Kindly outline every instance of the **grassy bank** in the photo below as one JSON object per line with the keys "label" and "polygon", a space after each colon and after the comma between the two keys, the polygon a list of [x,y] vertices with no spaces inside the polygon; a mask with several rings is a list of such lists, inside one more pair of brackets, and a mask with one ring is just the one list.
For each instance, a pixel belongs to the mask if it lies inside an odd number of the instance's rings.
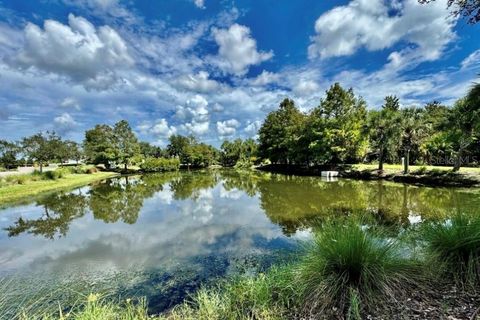
{"label": "grassy bank", "polygon": [[[30,174],[15,176],[8,176],[0,187],[0,206],[9,203],[14,203],[28,197],[36,196],[43,193],[78,187],[100,180],[118,175],[117,173],[109,172],[95,172],[91,173],[65,173],[60,176],[62,177],[48,177],[38,176],[38,174]],[[55,174],[48,172],[48,176]]]}
{"label": "grassy bank", "polygon": [[367,218],[349,218],[327,221],[319,225],[292,262],[274,266],[265,273],[242,274],[223,280],[213,287],[202,288],[183,303],[161,315],[149,315],[144,299],[124,300],[103,298],[95,294],[84,296],[81,303],[64,308],[46,310],[40,306],[27,308],[19,314],[18,319],[130,319],[194,320],[253,319],[263,320],[286,319],[447,319],[477,319],[480,302],[480,216],[457,213],[447,220],[435,221],[415,226],[393,238],[391,233],[375,225]]}
{"label": "grassy bank", "polygon": [[403,169],[401,165],[395,165],[385,164],[382,172],[378,171],[378,164],[364,164],[342,165],[336,167],[324,166],[309,167],[290,165],[276,165],[275,164],[258,167],[257,169],[264,171],[286,174],[290,174],[310,176],[320,176],[322,171],[334,170],[339,171],[340,177],[363,180],[383,180],[427,186],[444,186],[467,187],[476,187],[480,186],[480,168],[466,167],[462,168],[457,172],[453,172],[452,167],[430,166],[410,166],[410,171],[407,175],[403,173]]}

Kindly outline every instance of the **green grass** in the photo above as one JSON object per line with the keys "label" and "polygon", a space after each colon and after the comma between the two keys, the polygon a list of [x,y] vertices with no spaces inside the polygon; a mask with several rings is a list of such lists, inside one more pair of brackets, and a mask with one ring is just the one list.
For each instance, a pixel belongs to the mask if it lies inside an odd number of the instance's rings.
{"label": "green grass", "polygon": [[385,297],[392,297],[401,293],[417,279],[413,276],[418,265],[415,259],[406,255],[397,241],[385,238],[377,231],[370,230],[355,219],[351,220],[328,222],[323,225],[307,248],[305,255],[301,260],[296,268],[297,275],[296,284],[302,295],[304,303],[303,312],[308,317],[315,317],[335,308],[339,309],[342,314],[357,313],[360,304],[368,309],[375,304],[380,304]]}
{"label": "green grass", "polygon": [[478,288],[480,284],[480,215],[461,213],[457,213],[450,218],[444,221],[428,223],[422,227],[421,236],[424,242],[428,260],[430,261],[427,265],[434,265],[436,273],[443,271],[440,275],[453,279],[456,283],[465,288],[472,289]]}
{"label": "green grass", "polygon": [[[480,281],[480,217],[464,214],[454,214],[449,220],[428,223],[415,229],[407,236],[388,236],[378,227],[373,227],[371,219],[353,216],[326,221],[314,230],[314,235],[288,264],[276,265],[265,272],[243,274],[225,279],[210,287],[203,287],[179,305],[161,315],[148,315],[145,299],[124,300],[93,294],[75,298],[67,306],[52,306],[53,295],[44,294],[36,303],[12,311],[19,315],[15,319],[65,319],[84,320],[88,319],[175,320],[218,320],[229,319],[252,320],[315,319],[362,319],[365,315],[388,309],[395,311],[389,303],[401,304],[411,294],[424,284],[433,289],[444,281],[478,288]],[[0,310],[9,308],[8,299],[3,301],[0,293]],[[2,286],[0,280],[0,292],[9,292],[8,287]],[[412,245],[410,237],[414,238],[415,251],[407,246]],[[436,274],[423,272],[429,268],[435,269]],[[417,248],[420,255],[416,258]]]}
{"label": "green grass", "polygon": [[[440,171],[445,172],[452,171],[453,166],[436,166],[414,165],[410,165],[409,168],[410,172],[414,172],[418,170],[434,171]],[[384,171],[387,173],[403,173],[403,166],[400,164],[384,164]],[[356,164],[352,165],[353,169],[361,171],[369,171],[378,169],[378,164]],[[461,167],[459,173],[463,174],[476,175],[480,175],[480,167]]]}
{"label": "green grass", "polygon": [[[55,191],[77,187],[85,185],[95,181],[105,179],[117,175],[116,173],[108,172],[97,172],[99,173],[85,174],[73,174],[67,173],[56,179],[49,179],[35,178],[35,174],[27,175],[22,175],[19,183],[0,186],[0,206],[5,204],[19,201],[27,197],[36,196],[42,193]],[[11,176],[6,178],[12,179]]]}
{"label": "green grass", "polygon": [[245,320],[249,319],[268,320],[273,320],[288,319],[288,315],[292,313],[292,309],[295,308],[293,298],[295,294],[294,284],[291,278],[292,274],[290,265],[283,267],[274,267],[266,273],[261,273],[257,275],[245,275],[236,277],[223,282],[213,288],[202,288],[189,299],[161,317],[161,319],[172,320],[187,320],[206,319],[213,320],[234,319]]}

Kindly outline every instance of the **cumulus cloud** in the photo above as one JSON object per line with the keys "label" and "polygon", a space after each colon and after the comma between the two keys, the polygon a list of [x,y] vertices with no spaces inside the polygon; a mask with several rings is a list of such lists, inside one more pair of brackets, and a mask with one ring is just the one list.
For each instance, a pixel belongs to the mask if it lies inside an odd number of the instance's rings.
{"label": "cumulus cloud", "polygon": [[478,50],[477,50],[472,53],[463,60],[461,64],[462,69],[467,69],[471,67],[478,66],[480,66],[480,49]]}
{"label": "cumulus cloud", "polygon": [[80,105],[78,101],[74,98],[70,97],[66,97],[68,98],[63,99],[61,103],[60,104],[61,107],[66,108],[73,108],[78,110],[80,109]]}
{"label": "cumulus cloud", "polygon": [[203,96],[199,95],[195,95],[194,97],[186,101],[186,106],[177,106],[176,117],[179,119],[186,122],[182,125],[182,128],[190,133],[197,135],[202,135],[206,133],[209,129],[209,112],[207,108],[208,102]]}
{"label": "cumulus cloud", "polygon": [[298,96],[306,96],[310,95],[319,91],[319,86],[315,81],[309,80],[301,80],[300,82],[293,87],[293,92]]}
{"label": "cumulus cloud", "polygon": [[248,122],[244,130],[247,134],[252,135],[256,135],[261,126],[262,122],[259,120],[255,120],[257,121]]}
{"label": "cumulus cloud", "polygon": [[177,130],[175,126],[170,126],[165,118],[161,118],[156,121],[152,124],[151,122],[145,122],[138,126],[139,131],[144,134],[150,134],[161,140],[168,138],[172,135],[176,134]]}
{"label": "cumulus cloud", "polygon": [[198,8],[205,9],[205,0],[194,0],[195,7],[196,5]]}
{"label": "cumulus cloud", "polygon": [[352,0],[348,5],[337,7],[321,15],[315,23],[315,30],[316,34],[312,39],[312,43],[308,49],[310,58],[325,58],[351,55],[361,48],[373,51],[389,48],[402,40],[414,46],[394,53],[390,57],[391,63],[404,65],[407,60],[428,61],[438,59],[446,45],[455,37],[453,30],[455,19],[449,16],[445,0],[437,1],[428,6],[421,6],[416,0],[396,1],[387,2],[382,0]]}
{"label": "cumulus cloud", "polygon": [[235,23],[227,29],[213,29],[213,35],[216,42],[219,47],[218,57],[213,60],[216,65],[224,71],[230,73],[241,76],[247,73],[250,66],[259,64],[264,61],[271,59],[274,56],[272,51],[267,52],[259,51],[258,52],[256,40],[251,36],[249,28]]}
{"label": "cumulus cloud", "polygon": [[276,82],[280,79],[278,74],[263,70],[262,73],[252,80],[250,82],[251,85],[256,86],[264,86],[268,84]]}
{"label": "cumulus cloud", "polygon": [[210,92],[219,88],[220,84],[217,81],[209,79],[209,72],[201,71],[196,74],[192,75],[188,75],[180,77],[177,82],[180,87],[189,90],[199,92]]}
{"label": "cumulus cloud", "polygon": [[55,129],[60,132],[66,132],[72,130],[75,126],[79,125],[69,113],[64,113],[54,118]]}
{"label": "cumulus cloud", "polygon": [[235,134],[237,129],[240,125],[239,121],[235,119],[231,119],[229,120],[223,121],[219,121],[216,123],[217,127],[217,131],[219,135],[224,137],[227,136],[231,136]]}
{"label": "cumulus cloud", "polygon": [[68,26],[54,20],[45,20],[43,29],[29,22],[24,30],[25,40],[24,46],[14,61],[24,68],[34,68],[47,72],[65,76],[73,81],[81,83],[88,88],[103,89],[108,88],[118,80],[117,70],[133,64],[133,59],[129,56],[127,45],[117,32],[108,26],[104,26],[97,28],[86,19],[69,14],[68,19]]}

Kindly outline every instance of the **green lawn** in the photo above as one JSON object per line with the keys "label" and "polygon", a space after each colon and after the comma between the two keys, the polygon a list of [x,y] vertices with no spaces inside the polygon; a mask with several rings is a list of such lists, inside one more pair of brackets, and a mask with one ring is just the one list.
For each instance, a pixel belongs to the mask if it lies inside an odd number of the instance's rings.
{"label": "green lawn", "polygon": [[[430,166],[410,165],[409,168],[411,173],[421,168],[425,167],[429,171],[434,170],[449,171],[453,170],[451,166],[448,167],[444,166]],[[403,166],[400,164],[384,164],[384,171],[387,173],[399,173],[403,171]],[[374,170],[378,169],[378,164],[356,164],[352,166],[353,169],[361,171],[366,170]],[[476,175],[480,175],[480,168],[461,167],[459,173],[463,174]]]}
{"label": "green lawn", "polygon": [[98,173],[86,174],[69,174],[62,178],[55,180],[40,180],[36,181],[28,180],[23,184],[9,185],[0,187],[0,206],[4,204],[18,201],[28,197],[36,196],[42,193],[78,187],[88,184],[92,182],[104,179],[118,175],[117,173],[109,172],[96,172]]}

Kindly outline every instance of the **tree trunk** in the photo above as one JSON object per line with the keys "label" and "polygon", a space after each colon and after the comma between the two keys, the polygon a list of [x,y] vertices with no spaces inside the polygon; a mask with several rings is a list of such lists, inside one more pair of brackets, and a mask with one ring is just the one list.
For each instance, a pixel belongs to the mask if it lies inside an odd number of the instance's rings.
{"label": "tree trunk", "polygon": [[410,151],[411,150],[407,149],[405,154],[404,165],[404,174],[408,174],[409,172],[409,155]]}
{"label": "tree trunk", "polygon": [[127,169],[127,161],[126,163],[125,161],[124,166],[125,171],[127,171],[128,167]]}
{"label": "tree trunk", "polygon": [[381,172],[383,172],[384,156],[384,152],[383,147],[380,148],[379,157],[379,165],[378,170]]}
{"label": "tree trunk", "polygon": [[44,172],[43,171],[43,162],[41,161],[39,162],[40,168],[40,173]]}
{"label": "tree trunk", "polygon": [[460,170],[462,159],[463,151],[463,147],[461,147],[458,152],[457,157],[456,157],[453,169],[454,172],[458,172]]}

